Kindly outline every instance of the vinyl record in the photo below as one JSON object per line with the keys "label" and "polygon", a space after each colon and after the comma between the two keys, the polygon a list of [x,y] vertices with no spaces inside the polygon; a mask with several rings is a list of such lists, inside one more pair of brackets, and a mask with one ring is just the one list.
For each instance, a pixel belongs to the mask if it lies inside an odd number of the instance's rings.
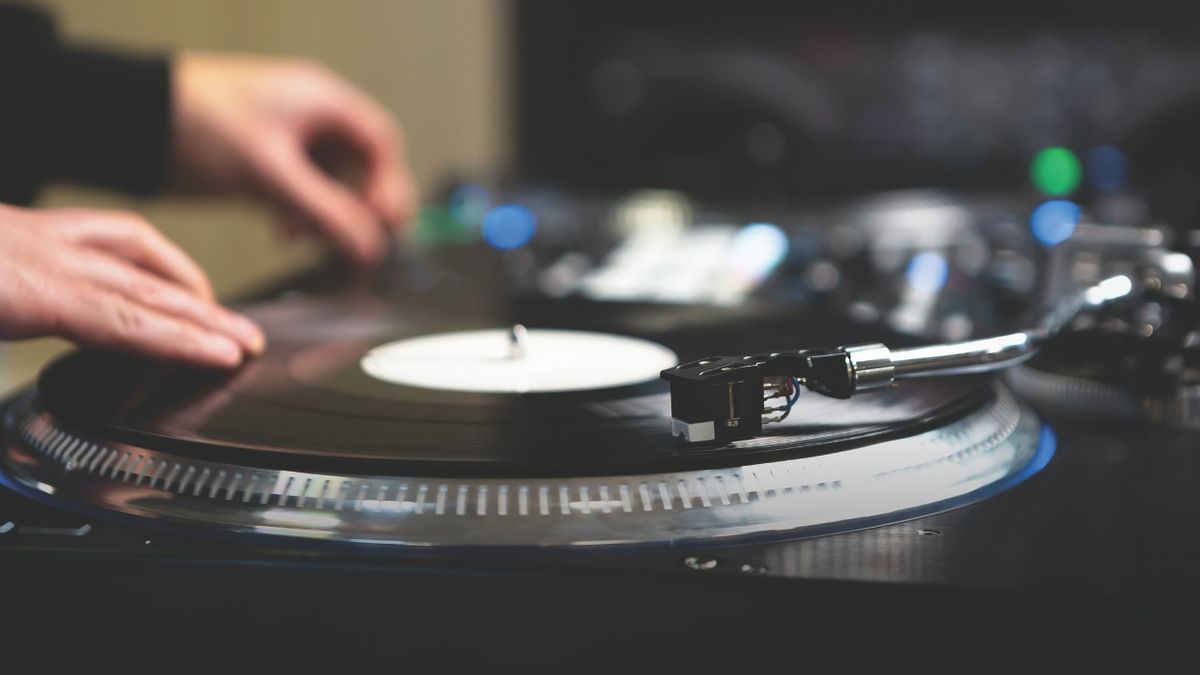
{"label": "vinyl record", "polygon": [[[813,455],[912,433],[963,415],[989,394],[981,379],[924,380],[842,401],[806,392],[787,421],[767,426],[762,437],[721,445],[687,445],[670,436],[668,388],[657,376],[662,353],[684,360],[715,354],[829,345],[829,332],[846,339],[846,327],[823,331],[793,316],[757,317],[752,332],[737,311],[533,300],[483,312],[357,295],[290,298],[245,309],[266,329],[270,345],[265,355],[231,374],[172,367],[108,353],[80,352],[51,365],[38,382],[38,405],[77,428],[136,445],[165,444],[180,454],[288,470],[384,471],[431,476],[580,475],[732,466],[746,462]],[[454,354],[476,359],[460,345],[504,335],[516,323],[529,328],[532,350],[540,337],[583,346],[569,360],[551,363],[549,385],[512,387],[494,378],[513,372],[509,364],[487,363],[482,382],[473,383],[474,368]],[[370,358],[388,350],[403,352],[383,376],[370,366]],[[586,387],[589,376],[600,384]]]}

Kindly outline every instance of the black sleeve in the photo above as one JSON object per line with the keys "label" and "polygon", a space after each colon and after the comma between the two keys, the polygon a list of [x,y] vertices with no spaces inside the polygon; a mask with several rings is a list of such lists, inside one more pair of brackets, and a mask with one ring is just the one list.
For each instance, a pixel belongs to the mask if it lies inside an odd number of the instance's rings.
{"label": "black sleeve", "polygon": [[0,202],[29,203],[46,180],[66,180],[142,194],[157,192],[165,182],[168,162],[170,125],[170,77],[167,59],[135,57],[98,50],[67,47],[59,43],[52,21],[45,14],[23,6],[0,4]]}

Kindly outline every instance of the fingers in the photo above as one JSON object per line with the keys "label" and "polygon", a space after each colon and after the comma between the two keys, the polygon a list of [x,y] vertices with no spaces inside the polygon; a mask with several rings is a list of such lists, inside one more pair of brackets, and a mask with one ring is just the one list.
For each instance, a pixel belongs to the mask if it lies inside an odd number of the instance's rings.
{"label": "fingers", "polygon": [[208,367],[233,368],[243,362],[242,348],[230,337],[204,329],[193,323],[137,303],[119,293],[97,289],[73,288],[65,295],[61,311],[69,315],[69,320],[62,324],[62,334],[75,342],[102,348],[134,352],[153,357]]}
{"label": "fingers", "polygon": [[212,334],[226,337],[237,343],[239,350],[251,355],[260,355],[265,347],[265,338],[261,330],[251,321],[191,292],[114,258],[99,254],[85,257],[81,262],[84,267],[79,274],[101,288],[116,292],[131,302],[144,308],[188,322]]}
{"label": "fingers", "polygon": [[366,163],[366,173],[362,187],[363,198],[384,224],[394,230],[409,219],[415,206],[415,186],[404,155],[399,127],[392,118],[372,101],[352,90],[344,93],[342,103],[331,110],[326,131],[336,133],[360,153]]}
{"label": "fingers", "polygon": [[206,278],[183,254],[147,230],[149,225],[125,214],[75,210],[43,211],[30,209],[0,215],[0,312],[0,335],[11,337],[62,336],[80,344],[127,351],[204,366],[235,367],[248,355],[260,353],[265,345],[262,332],[248,320],[214,304]]}
{"label": "fingers", "polygon": [[211,284],[203,270],[181,249],[138,215],[108,212],[85,212],[67,211],[68,226],[63,228],[68,240],[112,253],[183,287],[211,302],[215,297]]}
{"label": "fingers", "polygon": [[259,173],[266,183],[265,187],[288,210],[294,211],[316,226],[340,251],[353,261],[364,264],[375,264],[384,254],[385,242],[378,216],[352,191],[321,171],[299,148],[288,143],[276,143],[269,147],[260,160],[264,165]]}

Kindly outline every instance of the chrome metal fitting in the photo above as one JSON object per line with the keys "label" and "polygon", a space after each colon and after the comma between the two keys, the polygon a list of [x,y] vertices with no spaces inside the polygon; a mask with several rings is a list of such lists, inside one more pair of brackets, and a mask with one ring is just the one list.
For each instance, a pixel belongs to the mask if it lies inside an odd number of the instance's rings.
{"label": "chrome metal fitting", "polygon": [[853,391],[858,392],[889,388],[894,382],[894,366],[891,356],[891,349],[880,343],[859,344],[839,348],[846,354],[851,372]]}

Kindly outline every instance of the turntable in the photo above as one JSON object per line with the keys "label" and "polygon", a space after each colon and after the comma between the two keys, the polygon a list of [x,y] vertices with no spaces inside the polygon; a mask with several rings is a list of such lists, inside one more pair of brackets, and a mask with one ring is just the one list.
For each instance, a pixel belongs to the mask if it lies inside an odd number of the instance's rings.
{"label": "turntable", "polygon": [[[799,536],[857,529],[973,501],[1026,477],[1046,463],[1053,445],[1037,416],[1000,384],[976,379],[919,383],[847,402],[826,398],[804,401],[774,434],[684,445],[670,435],[672,401],[658,373],[676,367],[678,351],[694,355],[704,342],[651,334],[662,341],[577,330],[570,326],[443,330],[444,324],[408,307],[401,313],[378,300],[337,297],[269,304],[250,310],[273,338],[271,353],[231,377],[169,369],[112,355],[80,352],[46,369],[35,391],[10,406],[8,423],[15,439],[5,458],[8,481],[27,493],[216,534],[299,537],[333,543],[403,547],[585,547],[635,544],[676,546],[748,537]],[[535,327],[552,318],[531,313],[522,319]]]}
{"label": "turntable", "polygon": [[[920,307],[959,302],[966,290],[947,284],[932,289],[910,263],[890,295],[876,295],[874,321],[802,275],[807,301],[797,303],[793,263],[765,255],[774,272],[745,278],[710,269],[702,277],[735,280],[684,302],[646,291],[657,275],[631,275],[639,246],[661,246],[635,230],[563,285],[571,252],[452,245],[398,259],[368,283],[332,283],[324,272],[296,279],[244,306],[271,336],[268,354],[233,374],[194,371],[96,351],[67,355],[4,407],[0,552],[9,579],[58,580],[54,583],[10,583],[4,621],[30,658],[43,657],[66,635],[85,651],[109,645],[108,622],[127,626],[150,653],[164,657],[189,648],[191,636],[217,620],[232,628],[223,648],[196,658],[205,667],[221,666],[232,651],[245,663],[306,668],[316,663],[288,646],[297,636],[344,635],[351,620],[360,658],[384,658],[397,638],[413,658],[452,664],[613,662],[595,655],[605,636],[651,648],[644,663],[701,668],[771,660],[733,651],[695,649],[698,639],[766,655],[782,641],[830,648],[810,661],[847,671],[877,663],[883,653],[853,649],[863,635],[903,663],[949,669],[974,661],[1021,625],[1027,650],[1004,652],[996,671],[1071,659],[1143,658],[1146,645],[1177,655],[1200,595],[1193,571],[1200,545],[1188,532],[1200,509],[1194,439],[1183,427],[1192,383],[1191,263],[1160,240],[1107,252],[1088,281],[1058,279],[1033,321],[1005,318],[1003,290],[970,303],[993,316],[993,337],[952,340],[939,310],[916,322]],[[1030,378],[1069,377],[1145,400],[1176,401],[1177,417],[1117,418],[1112,410],[1030,387]],[[1086,227],[1061,256],[1098,249]],[[1128,640],[1096,648],[1091,636],[1117,631]],[[701,228],[706,245],[745,245]],[[1162,377],[1142,381],[1151,361]],[[466,635],[478,651],[460,651]]]}

